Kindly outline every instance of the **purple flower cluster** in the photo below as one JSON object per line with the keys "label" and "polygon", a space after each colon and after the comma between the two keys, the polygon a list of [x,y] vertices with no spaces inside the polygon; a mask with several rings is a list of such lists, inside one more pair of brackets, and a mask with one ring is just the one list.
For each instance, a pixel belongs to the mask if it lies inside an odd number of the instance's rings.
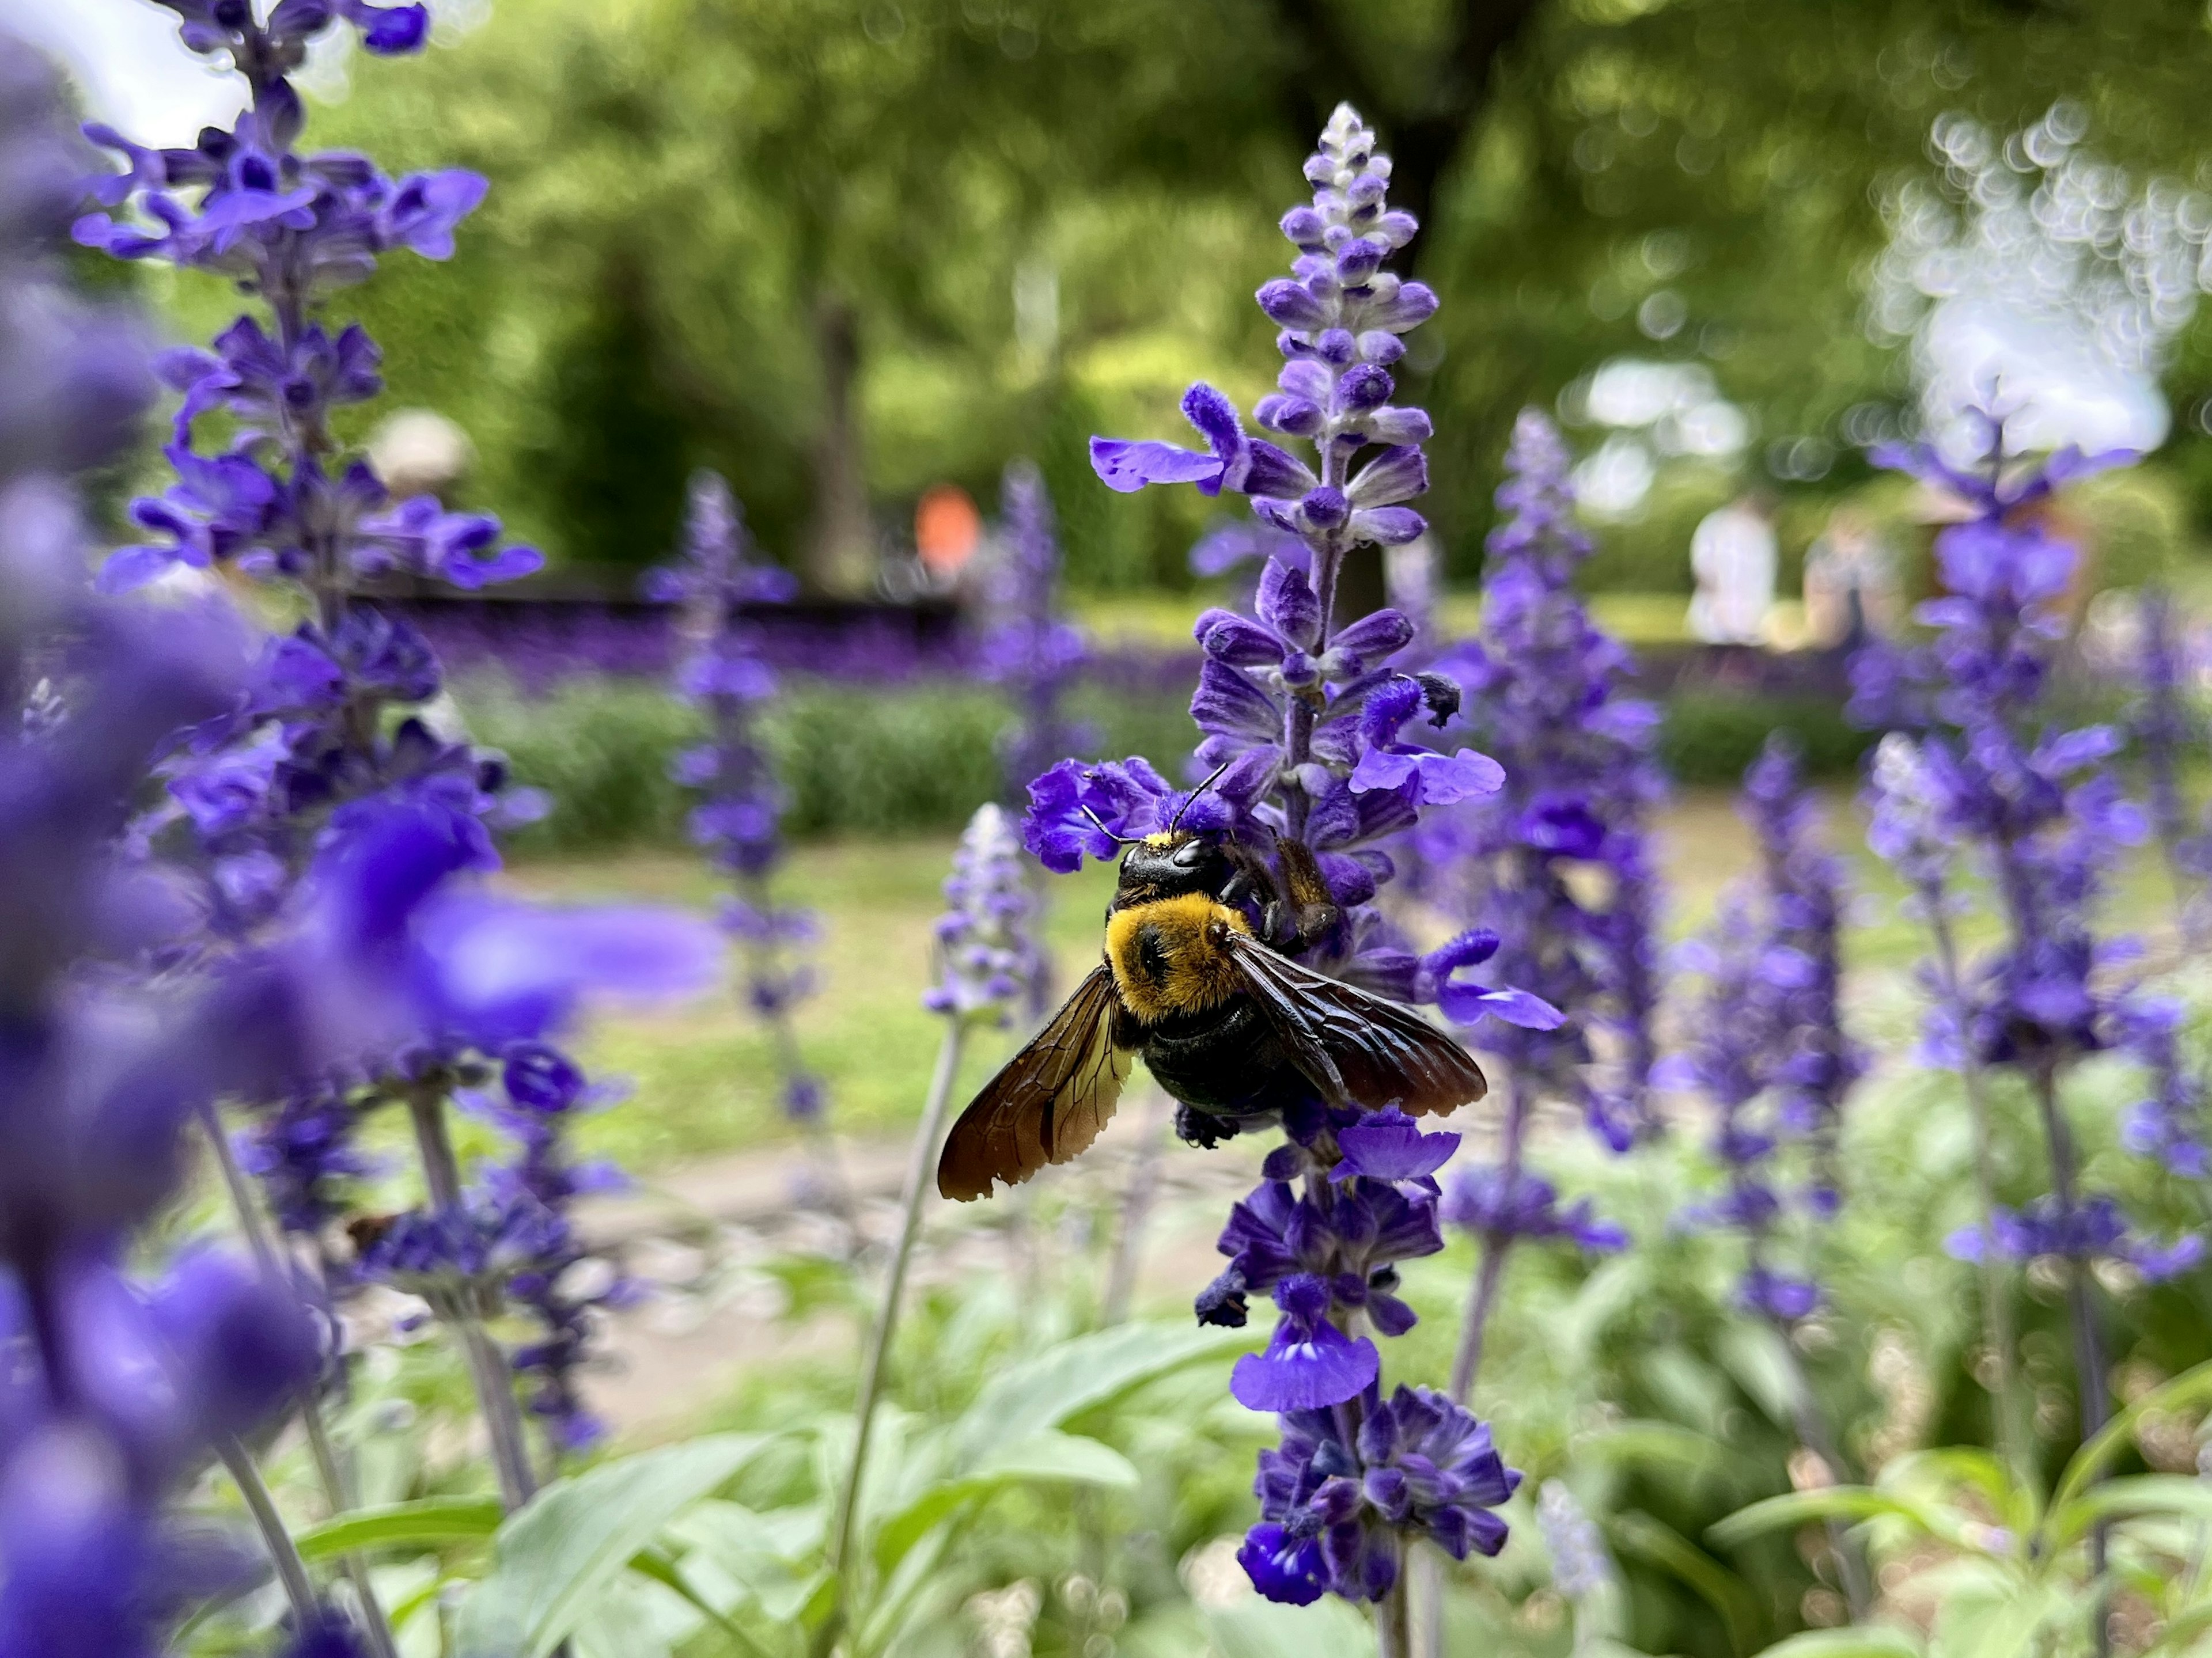
{"label": "purple flower cluster", "polygon": [[1739,1230],[1747,1237],[1749,1263],[1740,1291],[1747,1307],[1785,1322],[1807,1315],[1819,1303],[1820,1291],[1810,1279],[1777,1269],[1771,1258],[1788,1204],[1783,1181],[1801,1174],[1800,1207],[1816,1218],[1832,1215],[1839,1199],[1834,1170],[1835,1142],[1844,1098],[1863,1069],[1862,1056],[1841,1028],[1838,938],[1844,887],[1839,861],[1819,842],[1819,804],[1804,785],[1794,747],[1777,735],[1746,774],[1743,808],[1758,836],[1762,869],[1755,890],[1740,887],[1726,896],[1712,927],[1684,950],[1686,964],[1705,979],[1701,1004],[1691,1018],[1691,1042],[1662,1068],[1663,1082],[1704,1094],[1721,1114],[1711,1147],[1727,1180],[1723,1196],[1689,1212],[1697,1224]]}
{"label": "purple flower cluster", "polygon": [[1007,1025],[1042,970],[1036,932],[1038,904],[1013,824],[1001,808],[988,803],[978,809],[964,830],[943,890],[949,907],[935,925],[938,981],[923,997],[923,1005],[958,1023]]}
{"label": "purple flower cluster", "polygon": [[2148,832],[2143,811],[2126,799],[2110,764],[2122,741],[2111,726],[2053,729],[2045,696],[2067,624],[2063,604],[2079,559],[2046,520],[2044,505],[2064,483],[2133,459],[2123,452],[2087,457],[2072,449],[2030,463],[2008,452],[2003,418],[1983,415],[1983,451],[1973,468],[1957,467],[1926,446],[1876,451],[1875,458],[1955,497],[1971,515],[1939,534],[1936,549],[1946,593],[1917,612],[1936,635],[1924,648],[1873,648],[1854,663],[1857,710],[1907,726],[1920,736],[1911,782],[1877,818],[1877,848],[1895,858],[1928,902],[1940,902],[1939,868],[1948,847],[1969,853],[1996,896],[2007,934],[1930,1017],[1930,1045],[1940,1057],[1965,1056],[2023,1075],[2039,1098],[2057,1208],[1992,1218],[1999,1251],[2042,1253],[2052,1240],[2154,1265],[2197,1246],[2191,1238],[2160,1247],[2110,1233],[2107,1212],[2076,1189],[2077,1159],[2059,1090],[2063,1072],[2081,1055],[2112,1048],[2132,1052],[2163,1078],[2149,1113],[2137,1112],[2139,1144],[2172,1148],[2183,1168],[2197,1164],[2192,1086],[2179,1075],[2172,1039],[2174,1014],[2112,970],[2135,953],[2131,941],[2098,939],[2094,914],[2120,858]]}
{"label": "purple flower cluster", "polygon": [[[58,88],[27,46],[0,35],[0,682],[9,704],[0,730],[0,1331],[9,1353],[0,1383],[0,1647],[6,1658],[153,1658],[181,1613],[205,1595],[250,1584],[257,1565],[165,1511],[213,1454],[228,1456],[316,1370],[316,1329],[294,1295],[224,1253],[187,1250],[152,1278],[132,1270],[143,1235],[182,1185],[184,1129],[219,1094],[257,1087],[299,1062],[302,1027],[273,962],[256,957],[188,983],[149,985],[118,969],[190,922],[167,883],[118,850],[129,805],[154,754],[179,723],[216,715],[235,693],[245,656],[240,632],[220,608],[185,605],[158,612],[99,603],[90,592],[72,474],[115,459],[154,387],[134,326],[70,300],[54,259],[84,161],[62,125]],[[295,1634],[320,1619],[311,1596],[295,1611]]]}
{"label": "purple flower cluster", "polygon": [[1004,545],[988,586],[990,619],[979,643],[976,668],[979,677],[1007,688],[1016,704],[1016,721],[1001,740],[1001,752],[1011,798],[1018,799],[1029,782],[1064,755],[1090,747],[1090,733],[1068,720],[1061,710],[1065,692],[1084,667],[1089,650],[1081,631],[1066,621],[1060,610],[1060,556],[1051,500],[1041,471],[1030,462],[1018,459],[1006,466],[1002,483],[1000,533]]}
{"label": "purple flower cluster", "polygon": [[[92,185],[101,208],[75,223],[76,240],[126,259],[158,259],[224,276],[259,304],[203,350],[167,352],[158,367],[180,398],[167,453],[177,482],[131,510],[153,539],[112,556],[100,578],[109,592],[131,590],[178,567],[222,567],[305,598],[311,619],[267,645],[241,693],[191,724],[163,767],[166,798],[133,829],[141,854],[190,866],[199,926],[190,941],[150,956],[156,968],[202,969],[274,936],[312,991],[307,1011],[326,1062],[295,1071],[284,1091],[240,1095],[265,1108],[246,1151],[282,1226],[343,1288],[353,1273],[421,1272],[431,1255],[471,1285],[449,1302],[469,1345],[495,1444],[514,1407],[512,1376],[472,1318],[514,1305],[537,1317],[546,1336],[514,1357],[558,1445],[589,1439],[572,1390],[588,1303],[573,1292],[576,1247],[563,1212],[575,1191],[555,1142],[583,1087],[555,1099],[574,1067],[544,1046],[592,991],[641,995],[693,989],[711,974],[715,943],[688,919],[643,912],[546,910],[492,896],[480,880],[499,865],[490,832],[541,809],[526,791],[507,789],[503,763],[432,721],[443,676],[421,635],[359,598],[363,585],[398,573],[472,588],[535,570],[537,553],[500,544],[496,519],[448,511],[429,496],[393,503],[365,460],[349,458],[331,418],[380,390],[378,349],[361,328],[326,323],[323,301],[395,249],[448,258],[456,226],[484,194],[480,177],[452,170],[390,179],[362,155],[300,152],[305,109],[290,80],[313,39],[343,19],[380,54],[414,51],[424,39],[425,9],[342,0],[283,0],[263,16],[237,0],[173,0],[187,46],[243,74],[252,101],[229,131],[209,128],[191,149],[147,150],[101,127],[88,133],[125,163]],[[429,1200],[348,1264],[331,1236],[368,1167],[354,1140],[365,1112],[393,1103],[411,1117]],[[448,1100],[503,1072],[518,1156],[465,1187],[447,1133]],[[519,1430],[506,1436],[500,1473],[510,1503],[533,1484]]]}
{"label": "purple flower cluster", "polygon": [[[227,276],[267,307],[272,326],[243,317],[216,338],[212,352],[180,349],[159,360],[161,376],[182,396],[166,453],[178,478],[165,494],[134,501],[131,515],[154,539],[112,556],[101,579],[112,592],[141,585],[176,563],[200,568],[234,563],[253,574],[288,576],[327,593],[349,581],[400,571],[471,588],[527,573],[541,562],[532,550],[498,547],[495,519],[446,511],[428,495],[394,503],[363,461],[337,468],[330,412],[373,398],[381,388],[377,347],[357,325],[331,334],[313,315],[320,295],[368,276],[382,253],[404,248],[437,260],[451,257],[455,228],[484,195],[483,178],[458,169],[390,179],[357,154],[299,154],[306,111],[290,79],[313,40],[343,16],[374,53],[408,53],[422,46],[428,20],[422,4],[377,8],[355,0],[287,0],[258,22],[252,7],[226,0],[170,0],[190,50],[234,66],[250,84],[253,102],[231,129],[206,128],[191,149],[146,149],[103,125],[86,131],[124,163],[94,185],[99,210],[76,221],[75,239],[125,260],[157,259]],[[228,446],[204,454],[192,446],[200,416],[228,414]]]}
{"label": "purple flower cluster", "polygon": [[[1433,294],[1381,269],[1416,227],[1386,203],[1389,162],[1354,111],[1340,106],[1304,169],[1315,194],[1281,221],[1297,252],[1292,277],[1264,285],[1258,304],[1279,327],[1280,387],[1255,411],[1262,428],[1311,446],[1312,464],[1248,433],[1225,396],[1194,385],[1182,406],[1208,446],[1200,453],[1152,441],[1093,439],[1094,470],[1119,491],[1175,482],[1248,496],[1256,515],[1304,556],[1269,552],[1250,611],[1208,610],[1194,630],[1205,654],[1191,713],[1203,737],[1194,763],[1212,774],[1196,790],[1177,789],[1140,760],[1090,766],[1066,760],[1033,781],[1024,838],[1046,867],[1064,872],[1169,824],[1242,840],[1261,858],[1311,859],[1333,902],[1306,904],[1286,947],[1316,969],[1401,999],[1440,999],[1453,1016],[1558,1022],[1540,998],[1456,980],[1498,950],[1496,936],[1474,930],[1423,959],[1401,944],[1371,902],[1395,867],[1382,843],[1414,827],[1424,811],[1492,796],[1503,780],[1498,762],[1467,746],[1446,752],[1408,734],[1419,720],[1439,730],[1457,713],[1461,694],[1449,680],[1394,667],[1415,630],[1396,610],[1338,618],[1338,579],[1353,546],[1410,541],[1425,525],[1407,502],[1426,489],[1426,415],[1390,403],[1403,335],[1435,311]],[[1386,1099],[1340,1108],[1291,1096],[1273,1107],[1291,1139],[1267,1158],[1265,1183],[1235,1210],[1219,1245],[1233,1264],[1199,1300],[1201,1319],[1241,1323],[1249,1293],[1271,1292],[1279,1316],[1267,1350],[1238,1363],[1231,1387],[1247,1406],[1285,1412],[1283,1447],[1262,1461],[1262,1518],[1243,1557],[1255,1584],[1274,1599],[1309,1601],[1323,1589],[1383,1603],[1378,1615],[1402,1624],[1404,1552],[1424,1535],[1460,1555],[1500,1546],[1504,1528],[1489,1512],[1512,1488],[1480,1424],[1455,1404],[1415,1390],[1381,1395],[1379,1353],[1361,1327],[1401,1334],[1414,1317],[1395,1294],[1396,1262],[1439,1248],[1434,1175],[1458,1137],[1424,1134]]]}
{"label": "purple flower cluster", "polygon": [[819,1121],[825,1100],[821,1079],[805,1063],[791,1024],[791,1008],[814,989],[812,970],[789,959],[816,935],[812,913],[776,904],[770,884],[785,853],[780,827],[787,800],[759,729],[760,716],[779,689],[776,675],[760,658],[757,629],[743,617],[743,605],[788,601],[797,586],[788,572],[750,558],[750,540],[726,481],[703,471],[692,477],[682,562],[648,576],[647,597],[680,607],[690,649],[678,675],[678,693],[703,713],[708,739],[678,756],[673,775],[703,797],[690,817],[690,835],[735,886],[721,908],[723,925],[738,942],[749,1003],[771,1035],[781,1068],[781,1100],[787,1116],[805,1125]]}
{"label": "purple flower cluster", "polygon": [[1456,1560],[1475,1552],[1494,1556],[1506,1541],[1507,1524],[1493,1512],[1516,1490],[1522,1476],[1503,1464],[1487,1426],[1432,1389],[1400,1386],[1386,1403],[1373,1383],[1363,1392],[1358,1427],[1347,1435],[1345,1414],[1319,1408],[1285,1411],[1280,1448],[1261,1451],[1256,1488],[1262,1519],[1250,1531],[1237,1557],[1255,1586],[1272,1600],[1308,1605],[1328,1591],[1354,1600],[1382,1600],[1400,1580],[1404,1537],[1426,1536]]}
{"label": "purple flower cluster", "polygon": [[1481,635],[1448,650],[1433,665],[1462,687],[1476,740],[1505,768],[1506,785],[1493,796],[1424,821],[1413,838],[1424,887],[1454,914],[1480,920],[1500,936],[1497,971],[1568,1015],[1558,1026],[1492,1029],[1484,1045],[1508,1066],[1517,1093],[1577,1102],[1594,1128],[1618,1151],[1652,1129],[1646,1095],[1655,981],[1646,817],[1665,788],[1650,750],[1658,714],[1651,704],[1620,695],[1633,662],[1624,647],[1593,625],[1572,582],[1592,544],[1575,520],[1567,450],[1548,419],[1530,409],[1517,422],[1497,502],[1508,518],[1489,537]]}

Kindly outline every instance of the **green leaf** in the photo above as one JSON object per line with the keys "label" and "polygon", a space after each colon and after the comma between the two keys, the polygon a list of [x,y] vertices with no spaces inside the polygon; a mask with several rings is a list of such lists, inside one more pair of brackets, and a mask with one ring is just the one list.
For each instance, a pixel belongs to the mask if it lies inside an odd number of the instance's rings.
{"label": "green leaf", "polygon": [[2110,1480],[2088,1490],[2049,1515],[2045,1532],[2051,1547],[2064,1547],[2083,1536],[2099,1521],[2148,1515],[2176,1515],[2212,1522],[2212,1488],[2197,1479],[2169,1474],[2152,1474]]}
{"label": "green leaf", "polygon": [[1312,1658],[1320,1654],[1356,1654],[1373,1648],[1375,1637],[1365,1619],[1345,1601],[1329,1596],[1305,1607],[1281,1605],[1255,1596],[1204,1614],[1210,1646],[1224,1658]]}
{"label": "green leaf", "polygon": [[994,1447],[1020,1442],[1042,1430],[1059,1428],[1073,1417],[1188,1363],[1249,1349],[1254,1344],[1248,1332],[1141,1323],[1120,1326],[1073,1338],[1012,1368],[989,1383],[957,1424],[953,1436],[961,1464],[972,1467],[991,1455]]}
{"label": "green leaf", "polygon": [[1938,1513],[1911,1499],[1862,1486],[1838,1486],[1783,1494],[1751,1504],[1709,1527],[1706,1535],[1717,1545],[1729,1548],[1765,1533],[1830,1520],[1854,1522],[1881,1517],[1899,1518],[1933,1536],[1950,1538],[1954,1531]]}
{"label": "green leaf", "polygon": [[2176,1412],[2212,1398],[2212,1362],[2208,1360],[2138,1398],[2117,1414],[2077,1450],[2063,1471],[2051,1497],[2051,1513],[2056,1514],[2081,1495],[2132,1436],[2138,1421],[2153,1412]]}
{"label": "green leaf", "polygon": [[1604,1526],[1617,1551],[1639,1558],[1673,1574],[1711,1606],[1722,1617],[1735,1651],[1748,1655],[1754,1649],[1760,1617],[1756,1599],[1740,1577],[1662,1522],[1645,1513],[1632,1510],[1612,1516]]}
{"label": "green leaf", "polygon": [[1784,1344],[1784,1338],[1768,1324],[1736,1323],[1723,1333],[1717,1352],[1723,1365],[1774,1424],[1790,1430],[1795,1422],[1796,1377],[1794,1367]]}
{"label": "green leaf", "polygon": [[826,1510],[819,1504],[757,1513],[734,1503],[711,1498],[696,1505],[667,1530],[668,1537],[723,1572],[752,1597],[763,1617],[774,1624],[796,1621],[828,1581],[817,1561],[824,1542]]}
{"label": "green leaf", "polygon": [[500,1527],[495,1567],[465,1603],[454,1631],[456,1658],[543,1658],[570,1632],[597,1597],[681,1510],[701,1499],[738,1473],[769,1441],[769,1436],[725,1433],[605,1463],[549,1486]]}
{"label": "green leaf", "polygon": [[1986,1599],[1978,1595],[1963,1595],[1946,1600],[1937,1613],[1934,1647],[1938,1658],[2015,1658],[2033,1649],[2039,1632],[2051,1615],[2063,1606],[2065,1599],[2046,1584],[2028,1583]]}
{"label": "green leaf", "polygon": [[693,1588],[678,1566],[656,1549],[649,1548],[631,1558],[628,1569],[670,1589],[713,1622],[745,1652],[767,1658],[766,1649]]}
{"label": "green leaf", "polygon": [[1577,1437],[1576,1449],[1601,1459],[1678,1473],[1697,1479],[1717,1477],[1724,1473],[1732,1455],[1727,1446],[1691,1428],[1661,1419],[1629,1419]]}
{"label": "green leaf", "polygon": [[1873,1625],[1802,1631],[1764,1649],[1759,1658],[1922,1658],[1924,1645],[1916,1632],[1892,1625]]}
{"label": "green leaf", "polygon": [[1047,1430],[988,1457],[969,1474],[937,1483],[878,1524],[872,1546],[879,1571],[889,1575],[915,1543],[957,1511],[1013,1485],[1066,1483],[1115,1489],[1133,1489],[1139,1483],[1138,1470],[1121,1454],[1096,1440]]}
{"label": "green leaf", "polygon": [[490,1538],[499,1528],[505,1515],[496,1498],[434,1497],[384,1507],[352,1510],[299,1533],[295,1540],[304,1560],[317,1561],[367,1549],[410,1546],[434,1548],[442,1544]]}

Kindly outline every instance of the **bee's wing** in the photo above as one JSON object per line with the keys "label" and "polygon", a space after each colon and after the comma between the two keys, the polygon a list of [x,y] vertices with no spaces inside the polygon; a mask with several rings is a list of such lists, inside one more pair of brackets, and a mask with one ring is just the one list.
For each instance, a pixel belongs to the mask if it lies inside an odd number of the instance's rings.
{"label": "bee's wing", "polygon": [[1377,1108],[1395,1101],[1409,1114],[1445,1114],[1486,1096],[1487,1080],[1473,1058],[1461,1044],[1410,1008],[1317,973],[1244,934],[1235,934],[1229,945],[1247,990],[1301,1072],[1334,1101]]}
{"label": "bee's wing", "polygon": [[1028,1179],[1046,1164],[1066,1163],[1091,1145],[1112,1115],[1131,1065],[1131,1052],[1115,1048],[1110,1038],[1118,1000],[1109,968],[1103,964],[1088,975],[1048,1024],[985,1085],[952,1127],[939,1163],[938,1187],[942,1197],[965,1202],[989,1194],[994,1178],[1012,1186]]}

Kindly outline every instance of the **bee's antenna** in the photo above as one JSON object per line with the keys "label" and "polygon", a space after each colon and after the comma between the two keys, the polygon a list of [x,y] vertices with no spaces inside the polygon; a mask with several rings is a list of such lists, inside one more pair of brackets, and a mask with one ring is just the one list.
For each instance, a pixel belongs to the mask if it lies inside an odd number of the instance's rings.
{"label": "bee's antenna", "polygon": [[1119,845],[1136,845],[1143,837],[1133,837],[1122,835],[1112,830],[1097,815],[1092,809],[1086,805],[1082,808],[1083,812],[1098,829],[1101,833]]}
{"label": "bee's antenna", "polygon": [[1178,809],[1167,829],[1171,835],[1179,825],[1182,817],[1193,803],[1209,788],[1229,768],[1232,762],[1225,760],[1190,794]]}

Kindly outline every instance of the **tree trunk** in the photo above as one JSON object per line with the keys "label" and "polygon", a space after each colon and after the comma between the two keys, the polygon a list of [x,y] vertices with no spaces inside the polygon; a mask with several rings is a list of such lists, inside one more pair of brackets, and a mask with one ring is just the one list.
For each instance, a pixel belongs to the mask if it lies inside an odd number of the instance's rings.
{"label": "tree trunk", "polygon": [[823,386],[822,415],[812,457],[814,511],[805,553],[802,573],[808,586],[819,592],[842,597],[864,597],[873,591],[878,560],[866,488],[861,431],[854,404],[860,362],[857,314],[851,302],[832,292],[823,295],[814,307],[813,323]]}

